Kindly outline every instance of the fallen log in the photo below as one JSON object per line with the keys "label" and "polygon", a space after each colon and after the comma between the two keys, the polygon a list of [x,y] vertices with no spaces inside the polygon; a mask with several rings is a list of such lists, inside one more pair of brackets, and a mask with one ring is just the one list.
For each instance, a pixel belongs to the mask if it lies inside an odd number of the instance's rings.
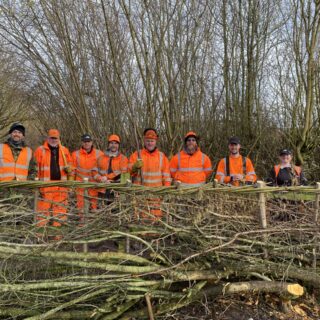
{"label": "fallen log", "polygon": [[[286,301],[300,297],[304,294],[304,289],[301,285],[274,281],[248,281],[244,282],[220,284],[213,286],[208,286],[192,295],[175,303],[168,304],[164,306],[156,306],[152,309],[155,316],[159,316],[169,311],[173,311],[202,298],[204,296],[214,297],[248,293],[274,293]],[[142,309],[125,313],[121,318],[123,320],[128,320],[133,318],[144,319],[148,319],[148,308],[142,308]]]}
{"label": "fallen log", "polygon": [[244,293],[274,293],[283,298],[288,299],[286,300],[296,299],[304,294],[304,288],[300,284],[294,283],[290,283],[274,281],[248,281],[244,282],[232,283],[221,284],[218,286],[207,288],[203,293],[211,296],[222,295],[228,295]]}

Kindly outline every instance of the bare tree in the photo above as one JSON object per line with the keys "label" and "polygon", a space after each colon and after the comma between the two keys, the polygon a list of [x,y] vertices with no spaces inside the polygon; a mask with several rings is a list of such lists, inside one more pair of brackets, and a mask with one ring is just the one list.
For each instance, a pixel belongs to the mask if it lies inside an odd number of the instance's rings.
{"label": "bare tree", "polygon": [[[315,0],[285,1],[281,0],[263,1],[256,0],[242,1],[152,1],[144,0],[132,2],[123,0],[113,1],[108,0],[90,1],[73,0],[14,2],[6,0],[1,3],[0,34],[4,52],[19,63],[20,74],[19,83],[23,83],[23,92],[32,100],[33,116],[41,133],[49,127],[56,126],[61,130],[67,144],[72,148],[77,146],[81,133],[88,131],[94,135],[100,148],[104,145],[106,136],[112,132],[119,133],[128,152],[136,147],[135,132],[141,137],[143,128],[154,125],[163,137],[160,141],[162,149],[171,155],[179,149],[185,131],[196,130],[202,137],[202,147],[216,159],[225,154],[227,137],[233,133],[242,137],[244,153],[251,154],[263,174],[263,167],[274,161],[279,144],[289,143],[295,150],[300,164],[313,153],[319,140],[319,39],[319,4]],[[269,133],[274,132],[272,140]],[[3,66],[8,64],[2,59]]]}

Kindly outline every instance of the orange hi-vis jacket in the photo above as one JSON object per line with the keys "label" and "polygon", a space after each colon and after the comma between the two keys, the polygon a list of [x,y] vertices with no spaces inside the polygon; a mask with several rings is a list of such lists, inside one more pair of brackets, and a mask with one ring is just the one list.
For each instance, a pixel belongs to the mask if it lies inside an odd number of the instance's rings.
{"label": "orange hi-vis jacket", "polygon": [[94,181],[93,176],[93,172],[97,171],[97,161],[99,157],[103,155],[103,152],[95,148],[92,149],[90,153],[88,153],[82,148],[72,153],[73,164],[75,169],[75,180],[79,181],[83,181],[84,178],[88,178],[88,181],[92,182]]}
{"label": "orange hi-vis jacket", "polygon": [[[293,165],[295,166],[293,166],[294,170],[294,171],[297,177],[300,177],[302,171],[301,167]],[[281,167],[281,165],[279,164],[274,166],[275,176],[277,178],[279,174]]]}
{"label": "orange hi-vis jacket", "polygon": [[187,187],[197,187],[203,185],[212,173],[212,166],[211,161],[208,156],[201,152],[198,147],[198,150],[192,155],[183,150],[179,152],[171,159],[170,164],[170,170],[172,178],[176,181],[181,181],[181,185]]}
{"label": "orange hi-vis jacket", "polygon": [[229,171],[227,165],[227,158],[224,158],[219,161],[215,178],[221,183],[231,184],[234,186],[239,186],[241,182],[237,181],[233,181],[233,176],[237,174],[243,174],[245,177],[245,182],[249,182],[254,183],[257,179],[253,165],[250,159],[242,156],[235,157],[229,156]]}
{"label": "orange hi-vis jacket", "polygon": [[28,174],[29,163],[32,158],[32,150],[28,147],[23,147],[16,161],[15,160],[10,147],[8,144],[0,144],[0,181],[21,180],[27,180]]}
{"label": "orange hi-vis jacket", "polygon": [[[109,170],[109,165],[111,157],[110,153],[108,151],[104,153],[98,158],[97,165],[97,169],[94,173],[94,179],[98,181],[100,177],[107,176],[108,180],[112,180],[119,176],[122,173],[127,173],[128,171],[128,161],[127,157],[120,153],[116,156],[112,157],[111,164],[111,170]],[[108,171],[112,171],[109,174]]]}
{"label": "orange hi-vis jacket", "polygon": [[[50,167],[51,155],[51,151],[47,142],[47,140],[43,145],[38,147],[36,150],[34,155],[37,162],[38,168],[38,176],[39,180],[44,181],[50,181]],[[72,168],[73,167],[73,163],[72,158],[68,149],[64,146],[59,146],[59,163],[61,176],[61,180],[67,180],[67,174],[64,169],[66,165],[71,167]],[[67,163],[68,164],[65,164],[63,159],[62,152],[64,153]]]}
{"label": "orange hi-vis jacket", "polygon": [[144,186],[152,187],[165,186],[171,186],[171,180],[169,168],[169,163],[168,159],[165,154],[157,149],[152,152],[150,152],[145,148],[141,150],[141,158],[143,161],[143,167],[136,173],[132,173],[132,169],[133,165],[138,159],[138,151],[134,152],[130,157],[128,167],[133,179],[134,184],[141,184],[141,178],[140,173],[141,173]]}

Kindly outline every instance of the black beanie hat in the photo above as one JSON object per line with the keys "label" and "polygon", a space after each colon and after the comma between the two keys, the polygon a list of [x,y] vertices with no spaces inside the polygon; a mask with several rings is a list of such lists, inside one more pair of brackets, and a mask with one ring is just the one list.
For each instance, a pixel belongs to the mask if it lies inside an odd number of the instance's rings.
{"label": "black beanie hat", "polygon": [[25,136],[25,127],[20,123],[15,123],[13,124],[12,124],[9,130],[9,134],[11,134],[14,130],[18,130],[19,131]]}

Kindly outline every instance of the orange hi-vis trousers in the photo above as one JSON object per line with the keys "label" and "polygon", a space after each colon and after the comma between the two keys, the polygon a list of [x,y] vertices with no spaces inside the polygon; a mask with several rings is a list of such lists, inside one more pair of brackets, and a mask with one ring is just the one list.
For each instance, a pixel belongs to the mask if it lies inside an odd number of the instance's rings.
{"label": "orange hi-vis trousers", "polygon": [[[84,196],[85,189],[81,188],[77,188],[76,190],[77,206],[79,213],[80,220],[83,221],[84,218],[83,213],[84,205],[85,201]],[[88,193],[88,197],[89,197],[88,201],[90,202],[90,210],[96,210],[98,205],[98,194],[99,190],[98,189],[94,189],[90,188],[92,189],[87,189]]]}
{"label": "orange hi-vis trousers", "polygon": [[[98,199],[98,189],[87,189],[88,191],[88,195],[90,203],[90,209],[97,209]],[[76,189],[77,199],[77,208],[79,209],[83,209],[84,207],[84,190],[86,190],[82,188],[78,188]]]}
{"label": "orange hi-vis trousers", "polygon": [[142,203],[135,203],[134,207],[136,208],[134,209],[135,215],[135,219],[142,222],[149,223],[154,223],[161,219],[163,217],[164,213],[161,209],[161,205],[162,201],[161,198],[157,197],[151,197],[147,196],[149,197]]}
{"label": "orange hi-vis trousers", "polygon": [[37,212],[36,216],[37,226],[40,227],[47,226],[51,222],[53,227],[60,227],[67,219],[68,188],[55,186],[53,187],[40,188],[40,197],[37,204]]}

